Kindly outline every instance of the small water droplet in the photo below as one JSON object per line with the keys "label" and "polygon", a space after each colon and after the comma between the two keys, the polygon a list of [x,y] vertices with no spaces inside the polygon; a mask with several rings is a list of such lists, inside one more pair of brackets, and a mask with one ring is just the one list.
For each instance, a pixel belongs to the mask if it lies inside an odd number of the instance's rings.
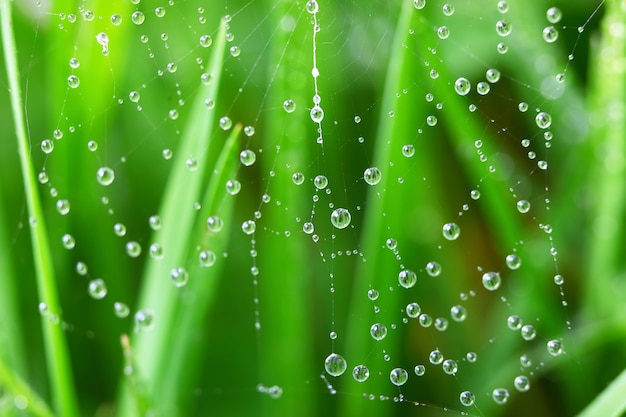
{"label": "small water droplet", "polygon": [[103,279],[98,278],[90,281],[88,285],[88,292],[91,297],[98,300],[102,299],[106,296],[107,292],[107,288],[105,283]]}

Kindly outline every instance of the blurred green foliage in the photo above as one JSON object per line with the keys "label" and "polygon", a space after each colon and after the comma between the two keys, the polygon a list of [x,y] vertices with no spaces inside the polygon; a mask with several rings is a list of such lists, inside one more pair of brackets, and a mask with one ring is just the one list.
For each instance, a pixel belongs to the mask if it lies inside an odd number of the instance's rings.
{"label": "blurred green foliage", "polygon": [[[445,2],[431,0],[419,11],[411,1],[319,2],[316,48],[320,102],[325,114],[320,133],[310,118],[313,93],[313,18],[302,1],[173,1],[159,5],[124,0],[29,2],[14,3],[13,28],[34,170],[49,177],[39,188],[62,308],[61,324],[68,342],[75,387],[52,387],[46,367],[40,313],[24,192],[8,92],[0,101],[0,166],[1,334],[0,353],[10,372],[51,405],[56,390],[71,390],[78,398],[81,415],[144,415],[148,408],[160,415],[278,416],[441,415],[462,411],[475,415],[574,415],[591,402],[626,365],[622,267],[624,150],[623,1],[612,0],[604,7],[586,1],[508,2],[509,10],[502,14],[496,0],[450,2],[456,9],[449,17],[441,11]],[[441,332],[404,319],[404,306],[413,300],[434,317],[450,317],[450,306],[464,304],[469,318]],[[412,372],[436,347],[460,363],[455,378],[431,366],[421,379]],[[487,95],[458,96],[453,87],[457,77],[467,77],[474,87],[491,67],[502,73]],[[1,415],[29,415],[16,409],[14,398],[24,387],[0,373]],[[324,376],[338,393],[332,396],[322,377],[324,360],[333,351],[348,360],[348,371],[339,378]],[[530,344],[505,326],[508,315],[517,314],[538,328],[538,338]],[[548,43],[541,38],[549,5],[562,9],[558,42]],[[406,404],[395,403],[400,393],[389,381],[389,370],[400,365],[411,373],[401,391]],[[351,227],[335,230],[327,219],[337,206],[352,211]],[[155,311],[154,330],[138,332],[132,315],[145,308]],[[505,283],[493,294],[479,284],[483,271],[500,271]],[[551,148],[534,119],[539,110],[552,114]],[[419,277],[415,287],[406,291],[396,284],[399,270],[413,268]],[[109,292],[102,301],[88,295],[89,280],[103,277]],[[188,286],[173,286],[168,271],[181,265],[191,273]],[[104,165],[115,169],[115,182],[106,188],[96,182],[96,170]],[[440,235],[443,223],[458,222],[462,236],[450,243]],[[513,394],[505,407],[493,404],[490,391],[503,385]],[[382,182],[372,187],[363,182],[363,171],[372,165],[382,170]],[[549,339],[562,339],[567,353],[554,359],[545,352]],[[531,377],[531,391],[516,393],[511,380],[522,372]],[[391,328],[384,341],[374,342],[368,330],[375,321]],[[358,384],[349,373],[360,362],[369,366],[370,380]],[[211,268],[201,268],[198,259],[201,250],[214,250],[218,260]],[[220,233],[207,232],[206,217],[218,214],[226,223]],[[477,407],[462,408],[458,394],[465,389],[475,393]],[[514,30],[506,39],[496,35],[495,24],[507,18]],[[238,153],[251,148],[258,159],[251,167],[239,163]],[[523,259],[520,270],[508,270],[504,259],[514,251]],[[430,278],[423,267],[431,260],[443,265],[442,276]],[[128,304],[131,314],[122,320],[114,315],[114,301]],[[149,256],[151,243],[161,244],[167,256],[159,261]],[[523,216],[514,208],[518,199],[531,201],[532,213]],[[125,253],[129,240],[142,245],[142,256],[134,258]],[[234,196],[225,191],[227,179],[237,179],[243,188]],[[314,189],[314,176],[326,175],[330,192]],[[533,368],[521,369],[518,357],[525,352],[534,358]],[[68,251],[60,242],[66,232],[75,237],[76,247]],[[60,216],[56,206],[60,198],[71,202],[70,213]],[[43,139],[54,139],[54,152],[45,155],[39,148]],[[108,56],[95,38],[100,31],[108,33]],[[241,223],[256,218],[255,234],[242,233]],[[283,390],[279,399],[258,392],[276,385]],[[162,230],[151,230],[148,218],[161,214]],[[219,23],[227,15],[227,32],[235,38],[225,43]],[[314,222],[316,239],[301,230],[306,221]],[[143,24],[133,24],[131,15],[138,10],[146,14]],[[234,122],[230,130],[217,126],[224,115]],[[288,98],[297,104],[293,114],[281,108]],[[81,78],[77,89],[67,86],[71,73]],[[563,288],[552,283],[555,273],[566,277]],[[463,359],[468,351],[478,352],[477,364]],[[307,179],[297,187],[291,178],[298,171]],[[443,24],[451,31],[448,39],[436,37]],[[76,272],[77,261],[88,265],[86,277]],[[211,47],[201,47],[199,37],[212,35]],[[117,222],[126,226],[124,237],[112,232]],[[615,394],[611,394],[608,409],[620,410]],[[385,247],[388,238],[397,240],[397,253]],[[380,291],[376,303],[366,297],[369,289]],[[414,146],[413,157],[402,156],[404,145]],[[496,52],[499,41],[509,45],[506,55]],[[132,90],[142,95],[137,104],[128,97]],[[554,75],[565,72],[565,84],[557,84]],[[202,73],[211,73],[213,83],[203,84]],[[549,163],[546,172],[537,167],[538,159]],[[130,334],[129,345],[120,345],[121,335]],[[482,197],[473,201],[469,191],[478,189]],[[73,56],[81,62],[76,69],[68,64]],[[533,143],[528,149],[519,144],[524,137]],[[123,20],[118,26],[110,18],[117,13]],[[240,56],[231,56],[233,45],[241,48]],[[254,135],[239,131],[253,125]],[[436,126],[425,122],[435,114]]]}

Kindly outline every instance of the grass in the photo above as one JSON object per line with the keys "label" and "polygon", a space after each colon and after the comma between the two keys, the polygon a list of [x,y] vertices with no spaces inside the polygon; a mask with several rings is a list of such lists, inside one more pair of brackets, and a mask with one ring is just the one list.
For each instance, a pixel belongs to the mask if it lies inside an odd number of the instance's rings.
{"label": "grass", "polygon": [[[165,6],[162,17],[142,3],[86,4],[79,10],[69,3],[53,4],[50,14],[10,10],[14,3],[0,0],[6,95],[0,102],[6,134],[0,153],[19,156],[19,165],[9,157],[1,167],[0,247],[2,251],[0,301],[0,415],[68,416],[219,415],[444,415],[461,410],[474,415],[622,415],[626,406],[622,400],[625,324],[621,299],[623,179],[622,153],[624,136],[624,106],[623,39],[617,26],[624,21],[624,2],[611,0],[585,24],[595,9],[585,2],[561,2],[564,16],[558,42],[549,45],[538,36],[546,25],[545,7],[532,3],[500,14],[491,1],[477,8],[455,1],[456,13],[446,17],[432,0],[420,11],[411,2],[319,4],[317,43],[323,146],[309,115],[314,93],[312,66],[313,16],[293,2],[264,0],[207,7],[193,0]],[[489,67],[502,71],[488,95],[457,95],[451,87],[458,76],[480,81]],[[448,330],[440,331],[403,319],[406,303],[417,300],[431,318],[448,317]],[[528,343],[504,326],[508,315],[516,313],[539,330],[537,340]],[[425,363],[430,351],[436,348],[460,364],[454,378]],[[348,360],[347,373],[337,379],[323,373],[323,360],[334,351]],[[565,67],[566,81],[562,98],[549,101],[539,91]],[[545,147],[544,131],[535,125],[535,108],[553,114],[553,147]],[[350,228],[335,230],[327,220],[337,206],[353,213]],[[479,284],[484,271],[500,271],[504,284],[492,293]],[[415,287],[406,290],[396,285],[398,273],[407,267],[419,273]],[[104,300],[94,300],[87,293],[88,282],[101,277],[109,289]],[[411,376],[400,391],[389,382],[390,368],[405,367]],[[64,133],[51,154],[42,154],[39,143],[57,128]],[[115,169],[115,180],[107,187],[95,182],[95,171],[103,165]],[[498,406],[489,398],[494,387],[508,387],[512,394],[507,406]],[[544,348],[549,339],[563,340],[567,354],[553,359]],[[381,169],[382,181],[372,187],[363,182],[363,171],[372,165]],[[512,379],[532,371],[530,392],[514,392]],[[492,28],[503,16],[513,24],[513,34],[499,39]],[[445,241],[440,228],[450,221],[462,227],[458,240]],[[143,330],[133,319],[138,311],[154,312],[154,327]],[[390,334],[377,343],[368,332],[374,321],[387,325]],[[349,375],[356,364],[367,364],[371,378],[360,384]],[[461,324],[450,319],[450,306],[465,305],[469,316]],[[459,403],[460,390],[475,392],[477,407],[463,408]],[[514,251],[524,260],[519,270],[508,270],[503,259]],[[173,286],[171,272],[181,266],[188,274],[186,285]],[[444,267],[440,277],[429,277],[423,265],[434,260]],[[220,232],[207,230],[206,218],[219,215],[225,225]],[[255,151],[257,162],[247,167],[238,159],[242,149]],[[198,261],[203,250],[215,254],[215,264],[207,268]],[[515,207],[519,198],[531,201],[532,211],[522,216]],[[109,35],[108,56],[94,38],[103,30]],[[76,247],[68,251],[59,243],[66,232],[75,237]],[[525,370],[518,364],[521,353],[531,354],[535,365]],[[130,314],[120,318],[114,314],[113,302],[127,304]],[[72,210],[63,216],[56,208],[58,199],[68,199]],[[551,278],[558,273],[566,277],[563,297]],[[126,255],[130,240],[142,246],[140,257]],[[420,362],[428,365],[426,377],[416,377],[412,368]],[[313,177],[327,176],[328,189],[315,189]],[[445,24],[451,31],[450,39],[438,39],[436,29]],[[237,179],[242,191],[227,193],[225,182]],[[256,232],[244,234],[241,223],[255,219]],[[495,44],[503,39],[510,47],[508,54],[497,54]],[[142,9],[146,22],[133,25],[130,15]],[[70,73],[81,78],[78,89],[66,87]],[[197,42],[202,34],[211,34],[212,44],[206,49]],[[401,147],[411,144],[416,150],[412,157],[402,156]],[[463,359],[469,350],[479,354],[476,365]],[[297,102],[293,113],[282,110],[286,99]],[[163,256],[150,256],[152,244],[161,244]],[[291,176],[303,172],[305,183],[295,186]],[[275,385],[283,391],[277,399],[266,393]],[[316,226],[312,235],[302,231],[307,220]],[[232,119],[232,127],[221,129],[223,115]],[[147,223],[152,215],[159,215],[160,228]],[[375,302],[366,296],[373,288],[381,294]],[[117,12],[123,17],[118,27],[109,18]],[[77,261],[86,263],[88,272],[76,272]],[[80,58],[80,67],[67,66],[71,57]],[[517,111],[519,101],[530,104],[527,112]],[[550,164],[545,172],[536,165],[543,158]],[[396,250],[385,247],[388,238],[396,239]],[[519,145],[523,137],[532,139],[529,149]],[[141,99],[132,102],[129,91],[139,91]],[[480,190],[480,199],[470,199],[470,190]],[[548,222],[554,230],[548,234],[539,228]],[[201,73],[211,74],[210,83],[201,82]],[[437,123],[430,126],[425,118],[436,115]],[[396,404],[401,392],[407,404]]]}

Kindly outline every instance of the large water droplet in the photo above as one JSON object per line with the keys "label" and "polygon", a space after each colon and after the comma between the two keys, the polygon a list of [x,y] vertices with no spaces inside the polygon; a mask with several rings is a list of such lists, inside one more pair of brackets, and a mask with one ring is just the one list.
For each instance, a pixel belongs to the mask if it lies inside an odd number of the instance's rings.
{"label": "large water droplet", "polygon": [[246,166],[250,166],[254,164],[256,160],[256,154],[251,150],[247,149],[240,152],[240,160],[242,164]]}
{"label": "large water droplet", "polygon": [[492,398],[496,404],[502,405],[506,403],[507,402],[509,397],[509,391],[503,388],[498,388],[493,390],[492,394]]}
{"label": "large water droplet", "polygon": [[501,283],[501,279],[500,275],[496,272],[487,272],[483,274],[482,279],[483,286],[488,290],[490,291],[494,291],[498,289],[500,287]]}
{"label": "large water droplet", "polygon": [[95,299],[101,299],[105,297],[107,293],[107,288],[105,283],[102,279],[98,278],[97,279],[91,280],[88,285],[88,292],[91,297]]}
{"label": "large water droplet", "polygon": [[473,405],[475,401],[475,396],[472,392],[468,391],[464,391],[460,393],[459,400],[462,405],[468,407]]}
{"label": "large water droplet", "polygon": [[500,36],[505,37],[511,34],[512,30],[512,25],[506,20],[501,20],[496,23],[496,31]]}
{"label": "large water droplet", "polygon": [[342,356],[335,353],[331,353],[325,360],[324,365],[326,372],[330,375],[335,377],[339,376],[343,374],[347,368],[347,364],[345,360]]}
{"label": "large water droplet", "polygon": [[351,216],[350,212],[346,209],[342,208],[338,208],[333,211],[331,215],[331,222],[333,226],[339,229],[344,229],[350,224],[351,220]]}
{"label": "large water droplet", "polygon": [[114,182],[115,176],[114,170],[108,167],[102,167],[97,170],[96,177],[97,175],[97,180],[100,184],[104,186],[108,186]]}
{"label": "large water droplet", "polygon": [[367,168],[364,172],[364,179],[367,184],[371,185],[375,185],[379,183],[381,181],[382,175],[381,171],[378,168],[374,167],[369,167],[371,168]]}
{"label": "large water droplet", "polygon": [[368,368],[364,365],[357,365],[353,370],[352,374],[354,379],[358,382],[362,382],[366,381],[369,377],[369,372]]}
{"label": "large water droplet", "polygon": [[188,281],[189,277],[189,274],[185,268],[182,267],[178,267],[171,270],[170,275],[171,278],[173,283],[176,287],[182,287],[186,285]]}
{"label": "large water droplet", "polygon": [[386,336],[388,332],[387,327],[380,323],[374,323],[370,328],[370,333],[373,339],[378,341],[383,340]]}
{"label": "large water droplet", "polygon": [[545,41],[549,43],[553,43],[554,42],[558,39],[559,33],[557,29],[553,26],[548,26],[543,29],[542,36]]}
{"label": "large water droplet", "polygon": [[454,88],[457,94],[464,96],[468,94],[470,92],[471,88],[471,84],[469,80],[463,77],[459,77],[455,82]]}
{"label": "large water droplet", "polygon": [[406,269],[402,271],[401,271],[398,276],[398,280],[400,285],[405,288],[410,288],[414,286],[417,281],[417,275],[413,271]]}
{"label": "large water droplet", "polygon": [[460,227],[455,223],[448,223],[443,226],[442,230],[444,238],[448,239],[449,240],[455,240],[459,237],[460,233]]}

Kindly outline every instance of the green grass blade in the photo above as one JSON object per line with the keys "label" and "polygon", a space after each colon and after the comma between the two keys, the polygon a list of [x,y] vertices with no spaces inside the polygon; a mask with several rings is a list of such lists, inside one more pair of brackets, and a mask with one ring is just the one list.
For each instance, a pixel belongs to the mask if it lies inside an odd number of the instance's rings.
{"label": "green grass blade", "polygon": [[211,334],[211,323],[206,323],[207,312],[218,295],[216,290],[221,277],[223,259],[217,259],[217,264],[209,268],[200,266],[198,259],[199,253],[196,249],[199,241],[201,250],[212,250],[217,256],[226,250],[230,234],[226,229],[216,233],[209,233],[203,221],[211,215],[218,215],[225,224],[232,224],[234,198],[225,192],[224,185],[233,176],[239,161],[237,155],[237,141],[241,132],[241,125],[237,124],[233,129],[223,148],[214,168],[209,185],[202,201],[202,209],[199,216],[200,221],[196,231],[198,236],[189,242],[187,252],[194,258],[188,260],[190,280],[187,286],[188,294],[175,319],[177,324],[172,331],[168,351],[169,359],[163,362],[164,366],[161,375],[166,375],[160,387],[159,400],[166,404],[176,403],[184,393],[193,390],[200,370],[198,364],[202,363],[206,345]]}
{"label": "green grass blade", "polygon": [[21,397],[26,400],[28,412],[32,415],[38,417],[53,417],[54,415],[47,404],[33,391],[25,381],[20,378],[15,370],[8,367],[4,360],[0,356],[0,386],[8,391],[15,397]]}
{"label": "green grass blade", "polygon": [[[137,308],[155,310],[155,324],[153,329],[137,333],[132,341],[136,362],[137,373],[145,382],[154,407],[158,409],[166,406],[161,401],[162,385],[168,376],[162,374],[170,357],[171,336],[178,325],[175,319],[180,303],[180,289],[175,288],[171,283],[170,272],[173,268],[186,266],[188,243],[195,237],[196,215],[193,204],[201,200],[204,175],[207,170],[207,158],[212,130],[215,125],[215,113],[209,113],[204,103],[207,97],[216,97],[220,83],[225,45],[225,23],[222,22],[213,47],[212,60],[208,68],[213,77],[212,82],[199,90],[195,100],[179,146],[173,161],[173,165],[163,194],[160,215],[163,227],[153,235],[153,242],[166,243],[163,259],[158,260],[150,259],[146,265],[141,292]],[[186,160],[192,156],[197,162],[197,169],[192,171],[186,166]],[[131,415],[127,403],[123,402],[122,415]]]}
{"label": "green grass blade", "polygon": [[28,137],[26,129],[19,77],[19,69],[14,35],[10,0],[1,0],[0,5],[0,17],[5,63],[8,76],[15,131],[16,135],[29,216],[30,230],[39,297],[46,307],[46,314],[42,321],[46,358],[54,407],[60,415],[71,417],[79,415],[71,367],[65,336],[60,323],[62,317],[54,271],[44,218],[31,159]]}
{"label": "green grass blade", "polygon": [[612,0],[606,2],[606,14],[602,23],[602,36],[596,57],[596,64],[593,69],[594,81],[590,107],[594,125],[590,155],[600,155],[591,174],[590,187],[594,192],[591,200],[595,203],[592,215],[594,230],[588,243],[589,257],[586,286],[583,292],[585,296],[585,307],[590,317],[606,318],[618,311],[624,312],[622,292],[614,286],[619,284],[616,279],[623,267],[624,236],[619,232],[624,230],[625,223],[624,210],[626,206],[626,194],[624,188],[624,180],[626,173],[623,156],[626,151],[626,116],[623,109],[626,104],[626,69],[622,64],[626,50],[626,38],[614,28],[626,21],[626,8],[621,0]]}
{"label": "green grass blade", "polygon": [[626,391],[626,370],[625,368],[616,379],[611,382],[609,386],[592,401],[577,417],[595,417],[599,416],[606,417],[617,417],[622,415],[626,409],[626,397],[624,394]]}

